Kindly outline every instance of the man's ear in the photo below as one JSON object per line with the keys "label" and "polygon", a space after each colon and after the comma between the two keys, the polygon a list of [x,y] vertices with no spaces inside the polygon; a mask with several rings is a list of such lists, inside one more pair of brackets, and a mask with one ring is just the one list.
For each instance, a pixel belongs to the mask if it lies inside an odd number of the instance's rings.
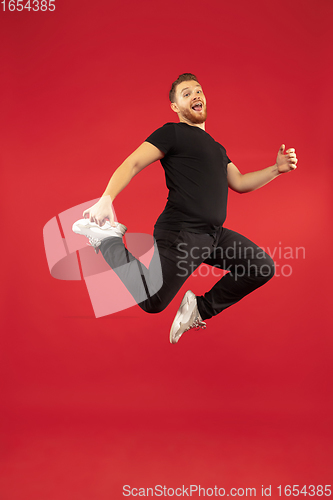
{"label": "man's ear", "polygon": [[177,113],[179,112],[179,109],[176,103],[171,103],[170,105],[172,110]]}

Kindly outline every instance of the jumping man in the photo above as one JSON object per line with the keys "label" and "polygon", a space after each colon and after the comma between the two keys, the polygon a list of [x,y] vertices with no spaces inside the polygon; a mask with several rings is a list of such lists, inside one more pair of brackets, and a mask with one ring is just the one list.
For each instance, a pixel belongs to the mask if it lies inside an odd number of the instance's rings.
{"label": "jumping man", "polygon": [[[178,115],[179,122],[165,124],[150,135],[115,171],[99,201],[83,213],[84,218],[73,224],[73,231],[87,237],[96,252],[100,250],[105,260],[118,275],[142,309],[149,313],[157,313],[166,308],[186,280],[201,263],[229,271],[205,295],[197,296],[189,289],[185,294],[170,330],[170,343],[176,343],[185,331],[195,328],[205,328],[207,320],[223,311],[268,281],[274,274],[274,263],[270,256],[247,238],[223,226],[226,216],[228,188],[240,193],[256,190],[282,174],[296,169],[297,160],[294,148],[286,150],[284,144],[279,148],[275,165],[243,175],[229,158],[224,147],[213,139],[205,130],[207,114],[206,98],[196,76],[190,73],[184,73],[173,83],[170,92],[171,109]],[[169,190],[167,203],[154,227],[155,250],[149,268],[144,267],[126,248],[122,238],[128,228],[114,221],[112,205],[116,197],[140,171],[159,159],[165,171],[166,183]]]}

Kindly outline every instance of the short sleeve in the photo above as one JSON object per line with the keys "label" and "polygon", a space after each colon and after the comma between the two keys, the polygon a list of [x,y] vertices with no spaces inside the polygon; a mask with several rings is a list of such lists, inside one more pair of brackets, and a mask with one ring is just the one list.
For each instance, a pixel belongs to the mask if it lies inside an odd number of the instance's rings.
{"label": "short sleeve", "polygon": [[156,147],[165,154],[169,153],[171,149],[175,146],[175,130],[174,123],[167,123],[155,131],[147,138],[145,142],[149,142]]}
{"label": "short sleeve", "polygon": [[220,146],[222,153],[223,156],[225,160],[226,164],[231,163],[232,161],[228,156],[226,152],[226,150],[221,144]]}

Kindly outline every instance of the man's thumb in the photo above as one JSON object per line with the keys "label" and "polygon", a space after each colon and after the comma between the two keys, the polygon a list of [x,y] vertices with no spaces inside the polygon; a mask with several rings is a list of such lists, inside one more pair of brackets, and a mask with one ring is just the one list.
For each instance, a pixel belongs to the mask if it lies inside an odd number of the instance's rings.
{"label": "man's thumb", "polygon": [[279,153],[283,154],[283,153],[285,149],[285,144],[282,144],[279,150]]}

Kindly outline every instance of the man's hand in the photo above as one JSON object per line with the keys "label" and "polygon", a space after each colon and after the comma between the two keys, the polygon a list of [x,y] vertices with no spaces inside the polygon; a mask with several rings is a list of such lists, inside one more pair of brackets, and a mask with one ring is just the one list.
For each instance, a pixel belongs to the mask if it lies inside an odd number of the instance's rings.
{"label": "man's hand", "polygon": [[297,165],[297,161],[298,161],[296,156],[295,149],[293,148],[288,149],[284,155],[285,146],[286,145],[282,144],[278,152],[277,158],[276,161],[276,165],[279,173],[284,173],[289,172],[296,169]]}
{"label": "man's hand", "polygon": [[110,196],[102,196],[98,202],[88,209],[83,212],[83,218],[89,218],[90,222],[94,222],[100,226],[104,225],[107,219],[110,221],[111,226],[115,226],[111,200]]}
{"label": "man's hand", "polygon": [[135,175],[152,163],[164,157],[164,153],[148,142],[144,142],[116,169],[111,178],[103,195],[97,203],[83,212],[83,218],[89,218],[90,222],[94,222],[100,226],[104,225],[104,224],[108,218],[111,226],[115,226],[111,200],[114,201],[116,197],[128,184]]}

